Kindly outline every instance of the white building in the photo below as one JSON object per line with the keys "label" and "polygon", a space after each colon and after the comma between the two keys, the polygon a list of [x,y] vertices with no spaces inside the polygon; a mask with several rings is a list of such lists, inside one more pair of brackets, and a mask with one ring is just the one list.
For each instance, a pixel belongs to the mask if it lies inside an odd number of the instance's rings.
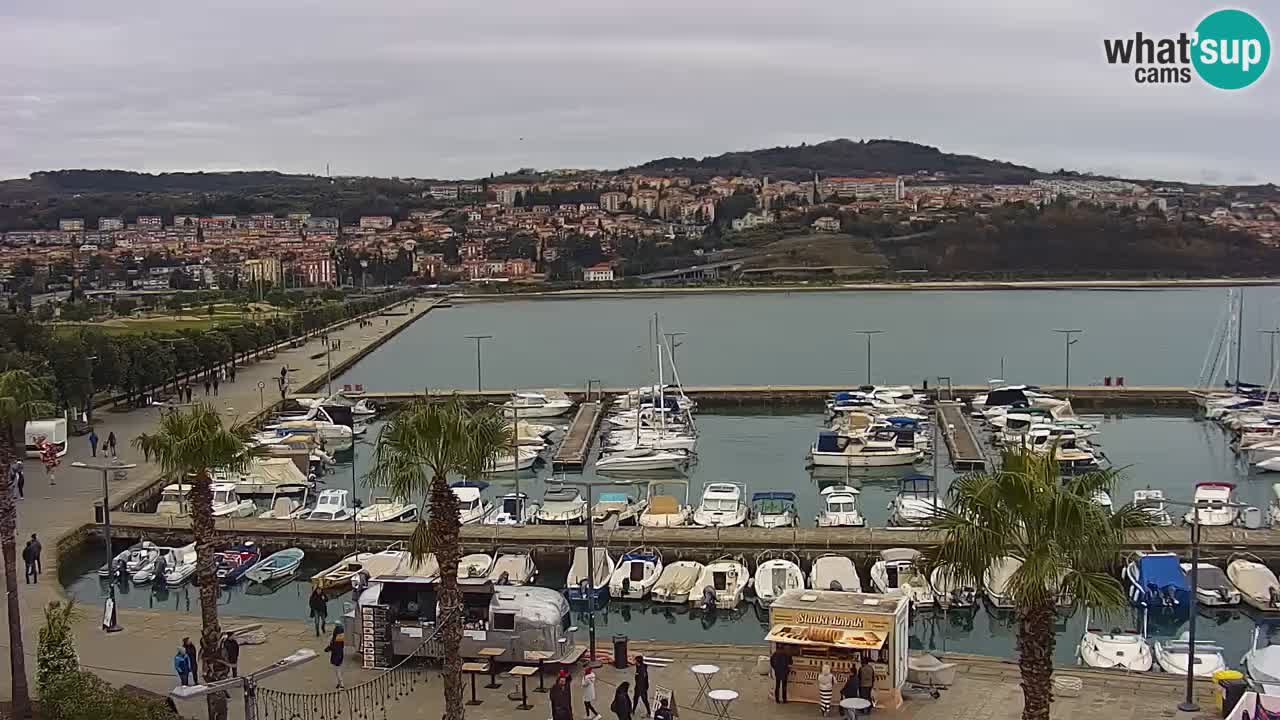
{"label": "white building", "polygon": [[613,269],[608,263],[600,263],[584,270],[584,280],[588,282],[612,282],[615,278]]}
{"label": "white building", "polygon": [[741,218],[736,219],[731,222],[731,228],[736,231],[749,229],[761,226],[772,224],[774,220],[771,212],[765,211],[758,213],[748,213]]}
{"label": "white building", "polygon": [[386,230],[391,228],[394,223],[393,219],[389,216],[362,216],[359,221],[359,227],[363,229]]}

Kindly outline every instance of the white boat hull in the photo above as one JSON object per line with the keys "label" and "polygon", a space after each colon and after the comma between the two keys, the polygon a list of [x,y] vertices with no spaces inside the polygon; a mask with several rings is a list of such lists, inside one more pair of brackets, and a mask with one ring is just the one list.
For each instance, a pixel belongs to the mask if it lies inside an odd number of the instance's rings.
{"label": "white boat hull", "polygon": [[899,453],[878,453],[856,454],[811,450],[810,455],[811,464],[818,467],[891,467],[912,465],[922,458],[922,453],[917,450]]}

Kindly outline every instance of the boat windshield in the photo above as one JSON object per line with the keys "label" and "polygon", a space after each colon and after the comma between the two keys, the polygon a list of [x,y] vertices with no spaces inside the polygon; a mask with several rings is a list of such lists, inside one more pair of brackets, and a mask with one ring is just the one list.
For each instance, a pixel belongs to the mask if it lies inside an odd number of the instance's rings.
{"label": "boat windshield", "polygon": [[326,510],[316,510],[311,513],[308,519],[317,520],[334,520],[336,517],[336,511]]}
{"label": "boat windshield", "polygon": [[503,512],[509,515],[516,516],[521,515],[522,505],[522,500],[514,498],[503,499]]}
{"label": "boat windshield", "polygon": [[459,501],[459,507],[460,511],[467,512],[476,509],[480,503],[479,498],[467,501]]}
{"label": "boat windshield", "polygon": [[174,491],[169,491],[162,493],[160,502],[177,503],[182,502],[183,498],[181,493]]}
{"label": "boat windshield", "polygon": [[1196,571],[1196,583],[1198,587],[1205,588],[1216,588],[1228,586],[1230,584],[1226,575],[1221,569],[1215,566],[1199,566]]}
{"label": "boat windshield", "polygon": [[851,501],[832,501],[828,503],[828,511],[835,513],[851,513],[855,511],[855,502]]}
{"label": "boat windshield", "polygon": [[220,490],[213,493],[213,504],[226,504],[230,502],[231,498],[231,492],[226,490]]}
{"label": "boat windshield", "polygon": [[737,510],[738,504],[736,501],[729,499],[709,499],[704,501],[704,509],[708,511],[717,512],[729,512]]}

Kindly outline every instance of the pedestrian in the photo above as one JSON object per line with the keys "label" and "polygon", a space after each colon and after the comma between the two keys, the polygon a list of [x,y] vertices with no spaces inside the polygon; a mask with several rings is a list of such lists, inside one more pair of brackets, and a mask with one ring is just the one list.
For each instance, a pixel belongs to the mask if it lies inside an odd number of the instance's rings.
{"label": "pedestrian", "polygon": [[552,720],[573,720],[571,689],[568,683],[568,673],[562,670],[555,683],[550,690],[550,699]]}
{"label": "pedestrian", "polygon": [[216,374],[213,379],[212,385],[215,397],[217,396],[219,391],[219,379]]}
{"label": "pedestrian", "polygon": [[192,394],[193,390],[191,385],[189,382],[185,384],[185,399],[187,403],[191,403],[192,399]]}
{"label": "pedestrian", "polygon": [[91,448],[91,453],[93,457],[97,457],[98,442],[99,438],[95,430],[91,430],[89,437],[89,441]]}
{"label": "pedestrian", "polygon": [[25,476],[23,466],[20,461],[15,461],[16,469],[16,483],[19,499],[24,498]]}
{"label": "pedestrian", "polygon": [[24,577],[26,584],[32,584],[36,582],[35,563],[32,542],[28,541],[23,550],[22,556],[24,563]]}
{"label": "pedestrian", "polygon": [[113,458],[118,457],[117,446],[117,440],[113,431],[110,431],[107,438],[107,445]]}
{"label": "pedestrian", "polygon": [[592,668],[588,665],[585,669],[581,680],[583,691],[582,695],[584,706],[586,720],[594,720],[600,717],[598,712],[594,707],[594,703],[596,699],[596,677]]}
{"label": "pedestrian", "polygon": [[230,379],[233,384],[236,380],[237,373],[237,369],[235,365],[232,365],[230,369]]}
{"label": "pedestrian", "polygon": [[[860,693],[858,685],[858,669],[855,665],[841,690],[841,700],[860,697]],[[855,720],[854,710],[850,709],[846,709],[845,715],[847,720]]]}
{"label": "pedestrian", "polygon": [[620,684],[615,692],[615,696],[610,708],[618,720],[631,720],[632,716],[632,703],[629,696],[630,690],[630,682],[625,681]]}
{"label": "pedestrian", "polygon": [[191,669],[189,660],[184,647],[180,646],[177,651],[173,659],[173,664],[174,670],[180,680],[181,685],[186,686],[190,685],[190,675]]}
{"label": "pedestrian", "polygon": [[660,707],[654,714],[654,720],[674,720],[674,715],[672,710],[669,705],[669,699],[665,696],[658,699]]}
{"label": "pedestrian", "polygon": [[859,681],[860,697],[869,702],[873,702],[872,693],[876,678],[875,669],[870,660],[864,660],[858,672]]}
{"label": "pedestrian", "polygon": [[35,572],[38,576],[42,568],[41,565],[41,560],[42,546],[35,532],[31,534],[30,543],[33,548]]}
{"label": "pedestrian", "polygon": [[207,376],[204,381],[204,393],[206,397],[210,394],[211,382]]}
{"label": "pedestrian", "polygon": [[325,625],[327,621],[327,601],[323,593],[319,587],[314,587],[309,599],[310,615],[312,618],[315,629],[316,637],[320,637],[325,630]]}
{"label": "pedestrian", "polygon": [[775,703],[786,703],[789,675],[792,657],[783,651],[782,647],[778,646],[770,657],[770,666],[773,673],[775,682],[774,695]]}
{"label": "pedestrian", "polygon": [[286,380],[288,371],[287,366],[282,366],[280,373],[280,377],[282,382]]}
{"label": "pedestrian", "polygon": [[330,662],[334,669],[336,680],[336,688],[343,689],[342,665],[344,658],[344,645],[345,643],[342,623],[335,623],[330,642],[325,651],[330,653]]}
{"label": "pedestrian", "polygon": [[238,661],[240,650],[239,643],[231,633],[225,633],[223,643],[223,652],[227,663],[230,667],[232,677],[238,677]]}
{"label": "pedestrian", "polygon": [[635,685],[633,705],[633,709],[638,711],[640,703],[643,702],[645,709],[645,717],[652,715],[652,710],[647,696],[649,687],[648,667],[642,655],[635,656]]}
{"label": "pedestrian", "polygon": [[188,656],[189,666],[193,682],[199,685],[198,660],[198,656],[197,649],[191,641],[189,637],[184,637],[182,643],[184,649]]}
{"label": "pedestrian", "polygon": [[835,678],[832,672],[830,664],[824,663],[817,678],[817,683],[820,709],[823,716],[827,716],[830,710]]}

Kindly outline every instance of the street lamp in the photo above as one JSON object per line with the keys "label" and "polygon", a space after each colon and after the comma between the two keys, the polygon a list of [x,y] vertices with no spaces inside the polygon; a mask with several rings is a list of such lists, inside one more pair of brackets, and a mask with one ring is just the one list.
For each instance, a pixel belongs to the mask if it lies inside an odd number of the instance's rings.
{"label": "street lamp", "polygon": [[1070,368],[1071,346],[1078,342],[1072,335],[1084,333],[1082,329],[1055,329],[1054,332],[1064,335],[1065,341],[1065,376],[1064,389],[1069,390],[1070,386]]}
{"label": "street lamp", "polygon": [[578,481],[570,481],[563,477],[553,478],[548,481],[564,486],[572,486],[586,489],[586,509],[584,514],[586,525],[586,538],[588,555],[587,564],[587,573],[589,586],[586,597],[588,620],[589,644],[589,662],[591,667],[600,667],[596,653],[596,628],[594,615],[595,607],[595,587],[594,520],[592,515],[593,503],[593,490],[596,485],[618,484],[622,483],[594,483],[586,480]]}
{"label": "street lamp", "polygon": [[264,391],[265,387],[265,382],[260,379],[257,383],[257,387],[259,391],[260,397],[260,410],[265,409]]}
{"label": "street lamp", "polygon": [[1266,329],[1258,330],[1259,333],[1265,334],[1270,336],[1270,362],[1269,367],[1268,382],[1274,379],[1276,367],[1275,363],[1276,345],[1276,337],[1280,332],[1280,328],[1274,329]]}
{"label": "street lamp", "polygon": [[481,352],[481,343],[485,340],[492,339],[493,335],[469,335],[465,338],[475,340],[476,348],[476,362],[477,392],[483,392],[482,379]]}
{"label": "street lamp", "polygon": [[113,557],[108,490],[108,474],[117,470],[127,470],[137,467],[136,463],[124,464],[115,459],[110,463],[87,463],[79,461],[71,463],[72,468],[98,471],[102,472],[102,506],[104,541],[106,552],[106,565],[108,570],[109,594],[104,607],[103,629],[107,632],[117,632],[124,629],[117,624],[116,597],[115,589],[116,579],[111,575],[113,571],[112,564]]}
{"label": "street lamp", "polygon": [[872,335],[884,334],[884,330],[856,330],[854,334],[863,334],[866,338],[867,374],[866,385],[872,385]]}
{"label": "street lamp", "polygon": [[228,678],[211,683],[191,686],[179,686],[170,691],[170,696],[179,700],[184,700],[207,696],[216,693],[226,693],[234,689],[242,689],[243,695],[245,720],[256,720],[256,691],[259,681],[271,676],[291,669],[314,659],[318,655],[314,650],[301,649],[261,669],[243,676]]}

